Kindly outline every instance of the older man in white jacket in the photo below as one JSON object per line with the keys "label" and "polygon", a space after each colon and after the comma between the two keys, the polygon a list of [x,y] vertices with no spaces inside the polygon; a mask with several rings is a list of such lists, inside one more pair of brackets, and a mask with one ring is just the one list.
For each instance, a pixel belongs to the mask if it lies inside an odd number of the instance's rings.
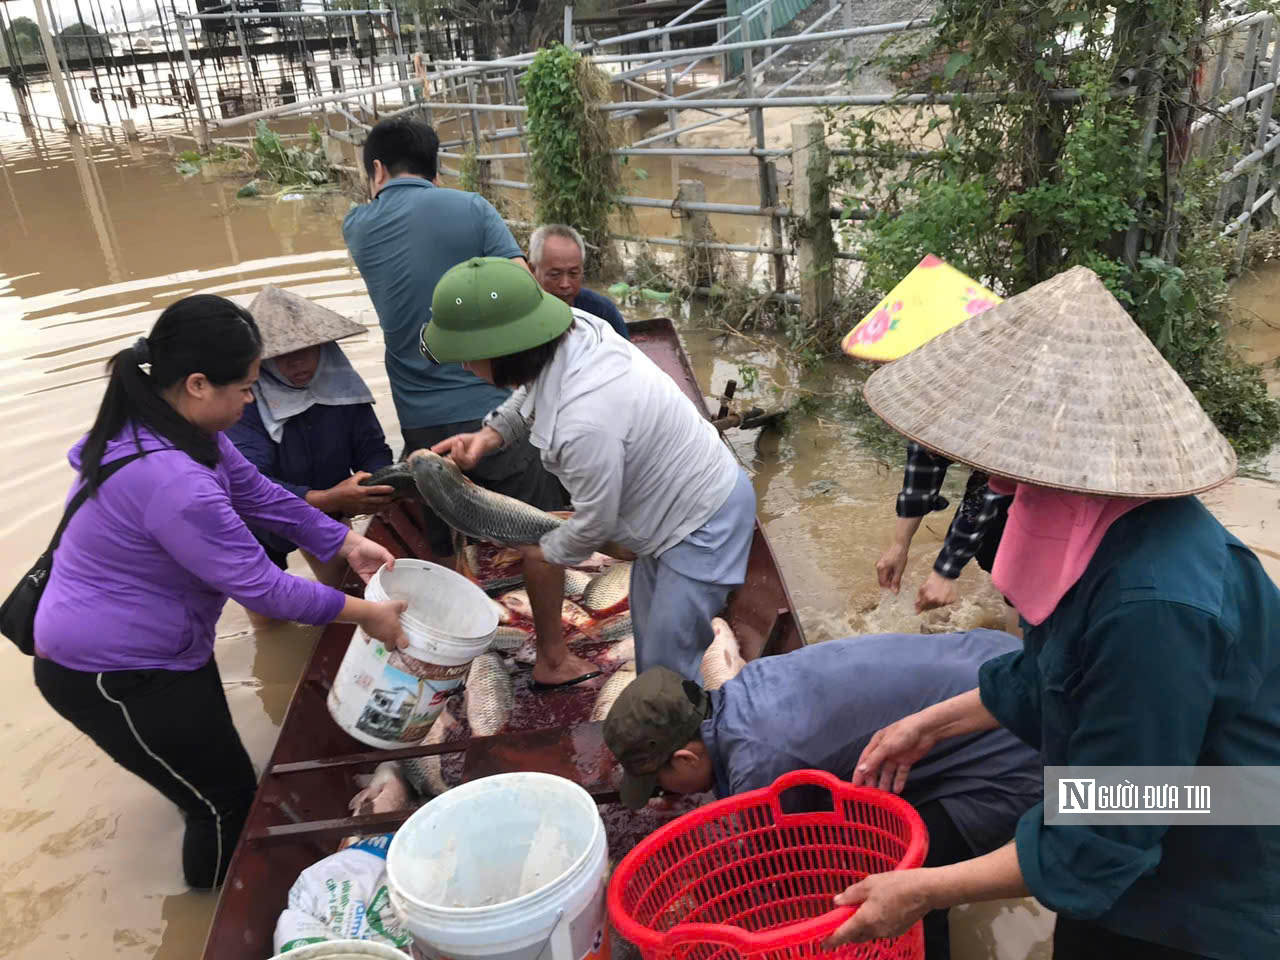
{"label": "older man in white jacket", "polygon": [[581,562],[609,543],[635,556],[630,582],[638,670],[661,665],[696,681],[702,656],[713,637],[710,621],[722,609],[730,591],[743,583],[754,526],[755,498],[750,482],[712,425],[666,374],[604,322],[545,293],[527,271],[500,258],[475,258],[450,270],[435,289],[431,323],[423,330],[423,351],[439,362],[459,362],[479,376],[515,392],[488,417],[481,431],[453,436],[432,448],[467,469],[484,455],[528,436],[548,471],[558,477],[570,495],[575,513],[563,526],[523,549],[526,579],[538,637],[538,656],[533,676],[535,690],[569,686],[599,674],[593,664],[569,652],[562,635],[563,567]]}

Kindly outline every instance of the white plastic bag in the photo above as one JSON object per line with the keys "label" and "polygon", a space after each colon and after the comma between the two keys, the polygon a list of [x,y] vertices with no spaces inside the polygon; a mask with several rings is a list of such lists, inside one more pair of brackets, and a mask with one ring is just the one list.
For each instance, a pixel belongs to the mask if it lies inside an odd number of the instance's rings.
{"label": "white plastic bag", "polygon": [[287,906],[279,918],[274,935],[275,953],[282,954],[307,944],[337,940],[365,940],[393,946],[408,953],[412,938],[391,906],[387,889],[386,855],[392,834],[363,838],[354,845],[319,861],[301,873],[288,893]]}

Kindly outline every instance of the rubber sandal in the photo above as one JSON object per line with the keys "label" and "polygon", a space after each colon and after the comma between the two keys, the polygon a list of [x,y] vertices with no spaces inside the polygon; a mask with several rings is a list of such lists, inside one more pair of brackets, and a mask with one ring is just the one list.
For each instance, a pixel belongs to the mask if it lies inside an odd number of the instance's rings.
{"label": "rubber sandal", "polygon": [[530,691],[537,693],[541,693],[564,689],[584,682],[602,676],[603,671],[595,670],[564,682],[548,684],[535,681],[530,683]]}

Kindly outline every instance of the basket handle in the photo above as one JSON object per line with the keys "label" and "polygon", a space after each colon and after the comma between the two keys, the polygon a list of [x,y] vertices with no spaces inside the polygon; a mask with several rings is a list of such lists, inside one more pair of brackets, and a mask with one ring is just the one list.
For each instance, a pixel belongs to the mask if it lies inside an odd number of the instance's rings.
{"label": "basket handle", "polygon": [[824,940],[856,912],[857,907],[838,907],[817,917],[791,924],[772,931],[755,933],[736,927],[712,923],[681,923],[668,930],[661,940],[660,955],[670,955],[674,947],[686,944],[716,944],[728,946],[746,954],[794,946],[798,944]]}
{"label": "basket handle", "polygon": [[781,808],[780,799],[781,795],[790,789],[803,786],[812,786],[826,789],[832,796],[833,809],[839,809],[837,794],[841,788],[849,786],[848,782],[839,779],[829,772],[813,769],[802,769],[787,772],[776,779],[772,785],[767,788],[769,801],[776,817],[781,818],[786,815]]}

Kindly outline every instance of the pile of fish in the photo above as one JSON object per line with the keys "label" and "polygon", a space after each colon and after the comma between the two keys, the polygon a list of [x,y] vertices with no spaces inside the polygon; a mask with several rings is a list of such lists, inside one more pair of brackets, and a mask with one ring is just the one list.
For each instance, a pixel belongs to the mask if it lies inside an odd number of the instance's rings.
{"label": "pile of fish", "polygon": [[[473,660],[461,697],[454,694],[432,726],[422,744],[437,745],[505,732],[603,720],[617,697],[636,676],[634,636],[629,603],[630,565],[597,553],[579,568],[566,570],[562,620],[563,635],[575,652],[598,665],[606,677],[551,694],[535,694],[529,689],[536,650],[532,609],[523,584],[520,553],[513,545],[533,543],[565,522],[563,518],[478,486],[465,477],[453,461],[424,450],[415,452],[408,462],[393,464],[361,482],[366,485],[390,485],[399,497],[417,496],[458,534],[481,542],[463,548],[460,570],[495,598],[500,625],[490,650]],[[460,779],[462,760],[459,751],[380,766],[351,804],[354,811],[373,812],[401,809],[410,803],[413,791],[423,798],[440,794]],[[715,638],[703,661],[704,686],[717,688],[744,665],[735,639],[726,622],[714,621]]]}
{"label": "pile of fish", "polygon": [[[507,590],[493,601],[499,613],[499,628],[490,650],[474,659],[461,692],[450,699],[422,743],[438,745],[515,730],[546,728],[548,711],[554,711],[555,725],[602,721],[619,695],[636,678],[635,647],[629,604],[630,565],[597,554],[580,569],[566,569],[562,624],[566,640],[578,654],[594,661],[607,676],[551,695],[534,693],[528,688],[537,648],[528,593],[521,587]],[[351,802],[352,811],[364,813],[402,810],[414,803],[414,794],[425,799],[440,794],[461,780],[462,754],[457,752],[382,764]],[[490,592],[521,582],[518,551],[487,545],[468,547],[462,561],[470,576]],[[719,619],[713,621],[715,637],[703,660],[703,683],[716,689],[745,665],[729,624]]]}

